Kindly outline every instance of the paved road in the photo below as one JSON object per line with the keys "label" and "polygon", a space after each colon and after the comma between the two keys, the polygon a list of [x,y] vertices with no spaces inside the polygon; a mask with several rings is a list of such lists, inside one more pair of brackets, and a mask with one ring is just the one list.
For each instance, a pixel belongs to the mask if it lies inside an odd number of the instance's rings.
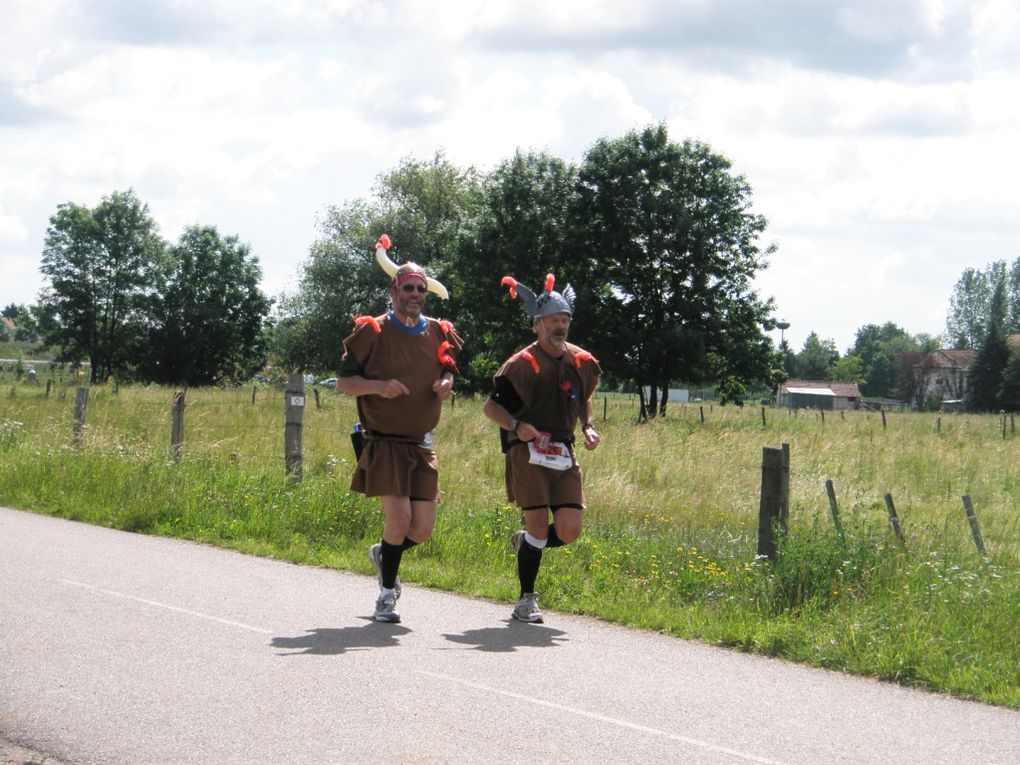
{"label": "paved road", "polygon": [[544,626],[509,623],[506,605],[405,586],[400,625],[376,624],[368,619],[376,589],[374,578],[250,557],[201,545],[125,533],[0,508],[0,739],[67,763],[423,763],[528,762],[842,763],[1020,763],[1020,713],[822,671],[550,612]]}

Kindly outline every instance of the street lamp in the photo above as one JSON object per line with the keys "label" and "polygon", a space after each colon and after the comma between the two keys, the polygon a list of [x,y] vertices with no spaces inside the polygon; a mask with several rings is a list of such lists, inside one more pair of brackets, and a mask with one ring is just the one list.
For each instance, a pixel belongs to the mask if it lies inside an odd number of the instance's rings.
{"label": "street lamp", "polygon": [[781,336],[780,347],[783,347],[784,341],[784,334],[786,329],[790,327],[790,323],[785,320],[780,320],[776,326],[781,330]]}

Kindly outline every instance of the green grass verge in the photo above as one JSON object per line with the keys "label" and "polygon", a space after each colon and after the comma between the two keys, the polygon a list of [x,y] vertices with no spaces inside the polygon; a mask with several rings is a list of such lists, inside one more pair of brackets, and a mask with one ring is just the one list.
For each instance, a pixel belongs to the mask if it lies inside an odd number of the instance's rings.
{"label": "green grass verge", "polygon": [[[604,447],[582,457],[592,505],[581,540],[545,555],[539,586],[543,606],[754,652],[1020,708],[1020,580],[1013,515],[1017,490],[1013,441],[1003,440],[991,420],[956,421],[935,433],[927,419],[900,417],[895,431],[863,417],[827,422],[769,412],[780,423],[763,432],[759,412],[713,409],[707,425],[680,409],[669,422],[637,427],[620,413],[602,426]],[[376,502],[347,492],[351,461],[345,436],[352,413],[347,399],[331,395],[308,413],[304,481],[291,485],[277,462],[280,403],[251,404],[249,392],[191,394],[185,458],[177,464],[167,457],[169,390],[92,390],[86,440],[81,450],[69,446],[71,400],[18,389],[0,408],[0,503],[128,531],[184,538],[293,562],[371,573],[364,549],[379,538],[382,517]],[[510,602],[517,594],[509,536],[520,524],[518,513],[503,502],[499,448],[477,402],[462,402],[444,415],[439,447],[444,491],[434,538],[404,558],[403,581]],[[754,559],[760,447],[790,441],[795,465],[790,530],[776,565]],[[961,510],[950,510],[963,482],[979,497],[993,558],[984,562],[973,550]],[[881,494],[892,488],[908,534],[906,550],[895,544],[882,519]],[[844,495],[843,540],[834,533],[820,482],[831,475]]]}

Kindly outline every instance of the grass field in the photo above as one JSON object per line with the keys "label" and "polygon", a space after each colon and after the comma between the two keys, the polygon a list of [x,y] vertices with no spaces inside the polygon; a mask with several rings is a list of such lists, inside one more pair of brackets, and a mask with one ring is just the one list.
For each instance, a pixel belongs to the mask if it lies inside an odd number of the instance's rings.
{"label": "grass field", "polygon": [[[636,401],[617,396],[595,402],[602,447],[579,455],[586,479],[586,530],[579,542],[546,555],[538,584],[541,604],[549,610],[572,611],[734,648],[869,675],[1020,709],[1020,442],[998,416],[907,414],[855,412],[789,412],[759,407],[673,406],[665,420],[635,425]],[[81,448],[71,446],[74,390],[7,383],[0,390],[0,503],[138,532],[187,538],[307,564],[370,572],[365,549],[382,531],[378,503],[347,492],[353,457],[348,434],[355,417],[353,401],[330,390],[307,396],[303,434],[303,481],[287,482],[283,462],[283,391],[269,388],[224,390],[188,391],[183,456],[178,464],[170,456],[172,389],[93,386]],[[508,537],[520,524],[519,514],[506,504],[496,428],[481,415],[481,401],[459,398],[446,406],[437,437],[443,498],[433,539],[404,558],[402,580],[507,601],[518,594]],[[762,446],[791,445],[790,530],[775,564],[755,559]],[[960,499],[966,493],[973,499],[989,558],[978,555]],[[835,535],[824,480],[833,480],[846,539]],[[897,544],[886,517],[885,494],[893,495],[906,545]]]}

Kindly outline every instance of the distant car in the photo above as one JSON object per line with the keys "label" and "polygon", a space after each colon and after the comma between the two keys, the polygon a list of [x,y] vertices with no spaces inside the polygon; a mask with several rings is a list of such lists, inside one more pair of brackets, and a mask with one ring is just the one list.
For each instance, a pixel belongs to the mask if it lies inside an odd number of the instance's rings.
{"label": "distant car", "polygon": [[329,377],[322,380],[317,383],[321,386],[327,386],[332,388],[336,388],[337,378],[335,377]]}
{"label": "distant car", "polygon": [[305,374],[303,377],[305,383],[307,384],[311,384],[315,382],[315,380],[314,375],[309,374]]}

